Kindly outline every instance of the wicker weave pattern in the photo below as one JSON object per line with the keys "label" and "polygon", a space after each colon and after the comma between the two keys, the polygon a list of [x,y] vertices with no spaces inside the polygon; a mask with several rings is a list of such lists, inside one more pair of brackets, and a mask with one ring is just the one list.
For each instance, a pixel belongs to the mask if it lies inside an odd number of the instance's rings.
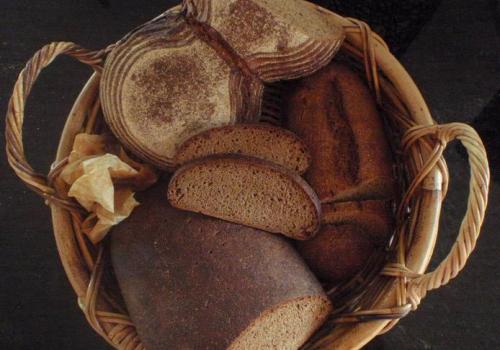
{"label": "wicker weave pattern", "polygon": [[[360,20],[340,18],[349,37],[341,50],[360,64],[380,108],[387,113],[389,127],[400,141],[394,149],[401,165],[396,169],[404,188],[397,211],[397,227],[386,256],[374,257],[371,266],[381,266],[380,269],[366,268],[357,278],[329,293],[342,307],[332,313],[329,322],[305,345],[304,349],[359,348],[375,335],[354,335],[347,343],[339,340],[349,329],[344,326],[377,320],[390,320],[376,333],[388,331],[400,319],[416,308],[427,292],[446,284],[460,272],[474,248],[484,216],[487,200],[489,177],[487,158],[482,144],[476,132],[465,124],[421,125],[414,119],[415,109],[407,103],[409,94],[389,76],[396,73],[386,70],[380,72],[380,52],[390,55],[386,43]],[[68,55],[92,67],[96,72],[82,94],[86,96],[73,107],[85,112],[86,118],[80,127],[88,131],[98,131],[97,113],[100,107],[97,91],[99,77],[105,56],[112,46],[100,51],[88,51],[72,43],[53,43],[44,47],[33,56],[19,76],[8,106],[6,128],[7,154],[10,165],[23,182],[46,200],[52,209],[54,217],[66,218],[67,223],[58,225],[54,218],[56,239],[63,264],[78,297],[78,302],[91,326],[116,349],[144,350],[133,324],[124,310],[102,280],[107,250],[104,244],[94,248],[86,239],[81,231],[84,214],[78,204],[54,187],[54,181],[67,164],[63,157],[56,163],[47,177],[35,172],[26,160],[22,140],[22,130],[25,103],[32,87],[40,72],[60,54]],[[426,210],[421,193],[427,191],[445,194],[448,186],[448,171],[442,156],[447,144],[454,139],[460,140],[468,151],[471,170],[471,180],[468,207],[456,242],[447,258],[433,272],[422,274],[407,268],[407,253],[412,246],[420,214]],[[397,286],[395,298],[391,307],[375,307],[395,282]],[[422,110],[427,109],[422,101]]]}

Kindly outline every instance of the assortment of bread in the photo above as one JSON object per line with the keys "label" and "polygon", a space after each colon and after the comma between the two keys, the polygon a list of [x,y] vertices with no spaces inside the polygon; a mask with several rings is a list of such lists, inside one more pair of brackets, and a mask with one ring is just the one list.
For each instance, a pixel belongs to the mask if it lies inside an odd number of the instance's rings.
{"label": "assortment of bread", "polygon": [[112,230],[111,254],[116,275],[130,315],[147,349],[212,349],[298,349],[326,320],[332,307],[320,283],[331,286],[351,279],[364,267],[372,254],[386,245],[393,231],[392,202],[395,192],[392,156],[376,103],[364,81],[353,69],[333,58],[344,37],[343,28],[319,7],[301,0],[185,0],[182,5],[135,30],[118,43],[107,59],[101,81],[101,100],[106,120],[114,134],[134,155],[166,172],[158,186],[138,194],[140,205],[131,216]]}
{"label": "assortment of bread", "polygon": [[101,101],[107,122],[117,137],[138,157],[163,169],[173,168],[173,159],[179,145],[193,135],[210,128],[241,122],[258,122],[261,112],[264,83],[278,80],[298,78],[314,72],[328,63],[341,45],[344,35],[342,28],[329,15],[313,5],[301,0],[274,1],[266,0],[184,0],[182,7],[170,11],[134,31],[119,42],[106,60],[101,83]]}

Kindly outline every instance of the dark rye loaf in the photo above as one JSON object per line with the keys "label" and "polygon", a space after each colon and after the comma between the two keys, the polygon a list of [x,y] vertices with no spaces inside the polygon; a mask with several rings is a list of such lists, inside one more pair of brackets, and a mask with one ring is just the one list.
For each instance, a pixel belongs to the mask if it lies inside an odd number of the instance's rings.
{"label": "dark rye loaf", "polygon": [[289,243],[281,237],[247,227],[172,208],[164,196],[167,187],[163,184],[138,195],[141,204],[126,221],[115,228],[112,233],[111,250],[112,261],[128,310],[147,350],[262,349],[298,349],[324,321],[331,308],[330,303],[316,279]]}
{"label": "dark rye loaf", "polygon": [[218,155],[195,160],[178,169],[172,177],[168,189],[168,199],[174,207],[199,213],[275,233],[280,233],[294,239],[303,240],[311,238],[319,230],[321,215],[320,206],[317,196],[308,184],[296,173],[267,161],[252,157],[237,155]]}
{"label": "dark rye loaf", "polygon": [[289,128],[304,140],[311,153],[312,160],[311,165],[305,176],[318,195],[323,205],[323,221],[325,225],[312,241],[298,243],[297,247],[304,257],[320,278],[329,281],[351,278],[363,265],[374,250],[384,244],[392,232],[392,213],[389,200],[395,195],[395,181],[392,171],[393,163],[391,153],[384,131],[384,126],[371,93],[360,77],[348,67],[339,63],[332,63],[309,77],[295,83],[285,96],[284,106]]}
{"label": "dark rye loaf", "polygon": [[309,166],[310,162],[310,155],[305,144],[294,134],[288,130],[260,123],[258,124],[242,124],[226,126],[211,129],[194,136],[181,145],[176,155],[176,164],[181,165],[198,158],[202,158],[210,155],[227,154],[239,154],[263,159],[297,172],[301,174],[305,172]]}

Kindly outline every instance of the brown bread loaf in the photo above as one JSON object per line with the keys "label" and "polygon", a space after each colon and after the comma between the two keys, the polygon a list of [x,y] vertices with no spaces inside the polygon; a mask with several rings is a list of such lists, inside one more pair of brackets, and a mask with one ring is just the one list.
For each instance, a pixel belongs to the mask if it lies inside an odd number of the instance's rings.
{"label": "brown bread loaf", "polygon": [[176,164],[181,165],[193,160],[211,155],[234,154],[239,154],[263,159],[297,172],[301,174],[305,172],[309,166],[310,162],[310,155],[305,145],[300,138],[288,130],[259,123],[260,124],[240,124],[227,126],[211,129],[196,135],[189,139],[180,146],[176,156]]}
{"label": "brown bread loaf", "polygon": [[329,281],[351,277],[359,269],[375,247],[384,244],[391,233],[392,213],[389,201],[395,194],[395,181],[393,177],[391,152],[384,131],[383,123],[369,90],[359,76],[345,65],[338,63],[332,63],[309,77],[295,83],[285,96],[284,106],[289,128],[303,139],[310,150],[312,158],[311,166],[305,176],[323,203],[323,222],[327,224],[311,242],[298,243],[298,248],[321,278]]}
{"label": "brown bread loaf", "polygon": [[331,282],[349,279],[359,272],[373,253],[387,242],[388,235],[392,232],[393,221],[390,203],[376,200],[372,201],[349,202],[323,205],[322,212],[322,226],[316,236],[311,240],[298,243],[296,247],[314,273],[323,280]]}
{"label": "brown bread loaf", "polygon": [[392,171],[392,159],[390,149],[384,131],[383,123],[369,90],[359,76],[348,67],[338,63],[333,63],[313,75],[297,82],[285,100],[289,128],[303,139],[308,146],[312,155],[312,162],[310,170],[306,176],[307,180],[317,192],[321,201],[338,202],[352,200],[385,199],[393,197],[394,191],[394,179]]}
{"label": "brown bread loaf", "polygon": [[251,71],[256,73],[260,79],[266,82],[302,77],[310,74],[327,64],[343,42],[344,36],[343,29],[331,14],[320,7],[304,0],[184,0],[184,4],[188,18],[193,18],[202,26],[208,26],[222,37],[227,45],[244,61]]}
{"label": "brown bread loaf", "polygon": [[364,229],[358,225],[349,223],[347,224],[323,225],[314,239],[302,242],[298,245],[298,251],[308,264],[313,272],[324,281],[335,282],[349,279],[355,275],[361,270],[376,248],[374,244],[371,240],[366,238]]}
{"label": "brown bread loaf", "polygon": [[246,227],[172,208],[165,198],[165,183],[138,195],[141,204],[128,219],[112,231],[111,251],[112,263],[129,313],[147,350],[262,349],[298,349],[324,321],[331,308],[330,302],[312,273],[288,242],[282,237]]}
{"label": "brown bread loaf", "polygon": [[258,158],[235,155],[224,155],[202,158],[189,163],[177,170],[171,179],[168,190],[168,199],[174,207],[199,213],[275,233],[280,233],[295,239],[302,240],[312,238],[319,228],[321,216],[318,198],[312,189],[297,173]]}

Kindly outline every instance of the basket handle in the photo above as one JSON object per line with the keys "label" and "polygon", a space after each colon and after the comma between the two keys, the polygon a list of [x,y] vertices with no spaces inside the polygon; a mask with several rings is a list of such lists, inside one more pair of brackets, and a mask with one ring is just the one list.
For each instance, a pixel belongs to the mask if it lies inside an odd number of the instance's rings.
{"label": "basket handle", "polygon": [[[441,287],[457,276],[465,265],[476,244],[484,217],[487,204],[490,175],[487,157],[482,141],[475,130],[466,124],[458,123],[451,124],[416,127],[409,130],[403,138],[403,148],[411,147],[417,140],[423,137],[433,137],[437,143],[435,157],[433,163],[437,163],[448,143],[454,140],[460,140],[467,151],[470,168],[470,181],[468,203],[466,212],[460,227],[457,239],[448,255],[435,270],[409,280],[407,290],[409,299],[414,309],[419,305],[421,299],[425,297],[427,292]],[[433,167],[435,164],[427,164]]]}
{"label": "basket handle", "polygon": [[45,46],[35,53],[33,57],[28,61],[25,67],[20,73],[14,86],[13,93],[9,101],[6,117],[6,126],[5,130],[7,158],[10,165],[20,179],[30,188],[35,192],[47,200],[62,204],[68,201],[58,197],[55,190],[49,183],[47,176],[35,172],[28,162],[24,153],[22,128],[24,120],[24,111],[27,99],[34,84],[42,70],[46,67],[59,55],[68,55],[87,65],[91,66],[94,70],[98,72],[102,71],[103,58],[107,53],[107,49],[96,51],[90,51],[70,42],[55,42]]}

